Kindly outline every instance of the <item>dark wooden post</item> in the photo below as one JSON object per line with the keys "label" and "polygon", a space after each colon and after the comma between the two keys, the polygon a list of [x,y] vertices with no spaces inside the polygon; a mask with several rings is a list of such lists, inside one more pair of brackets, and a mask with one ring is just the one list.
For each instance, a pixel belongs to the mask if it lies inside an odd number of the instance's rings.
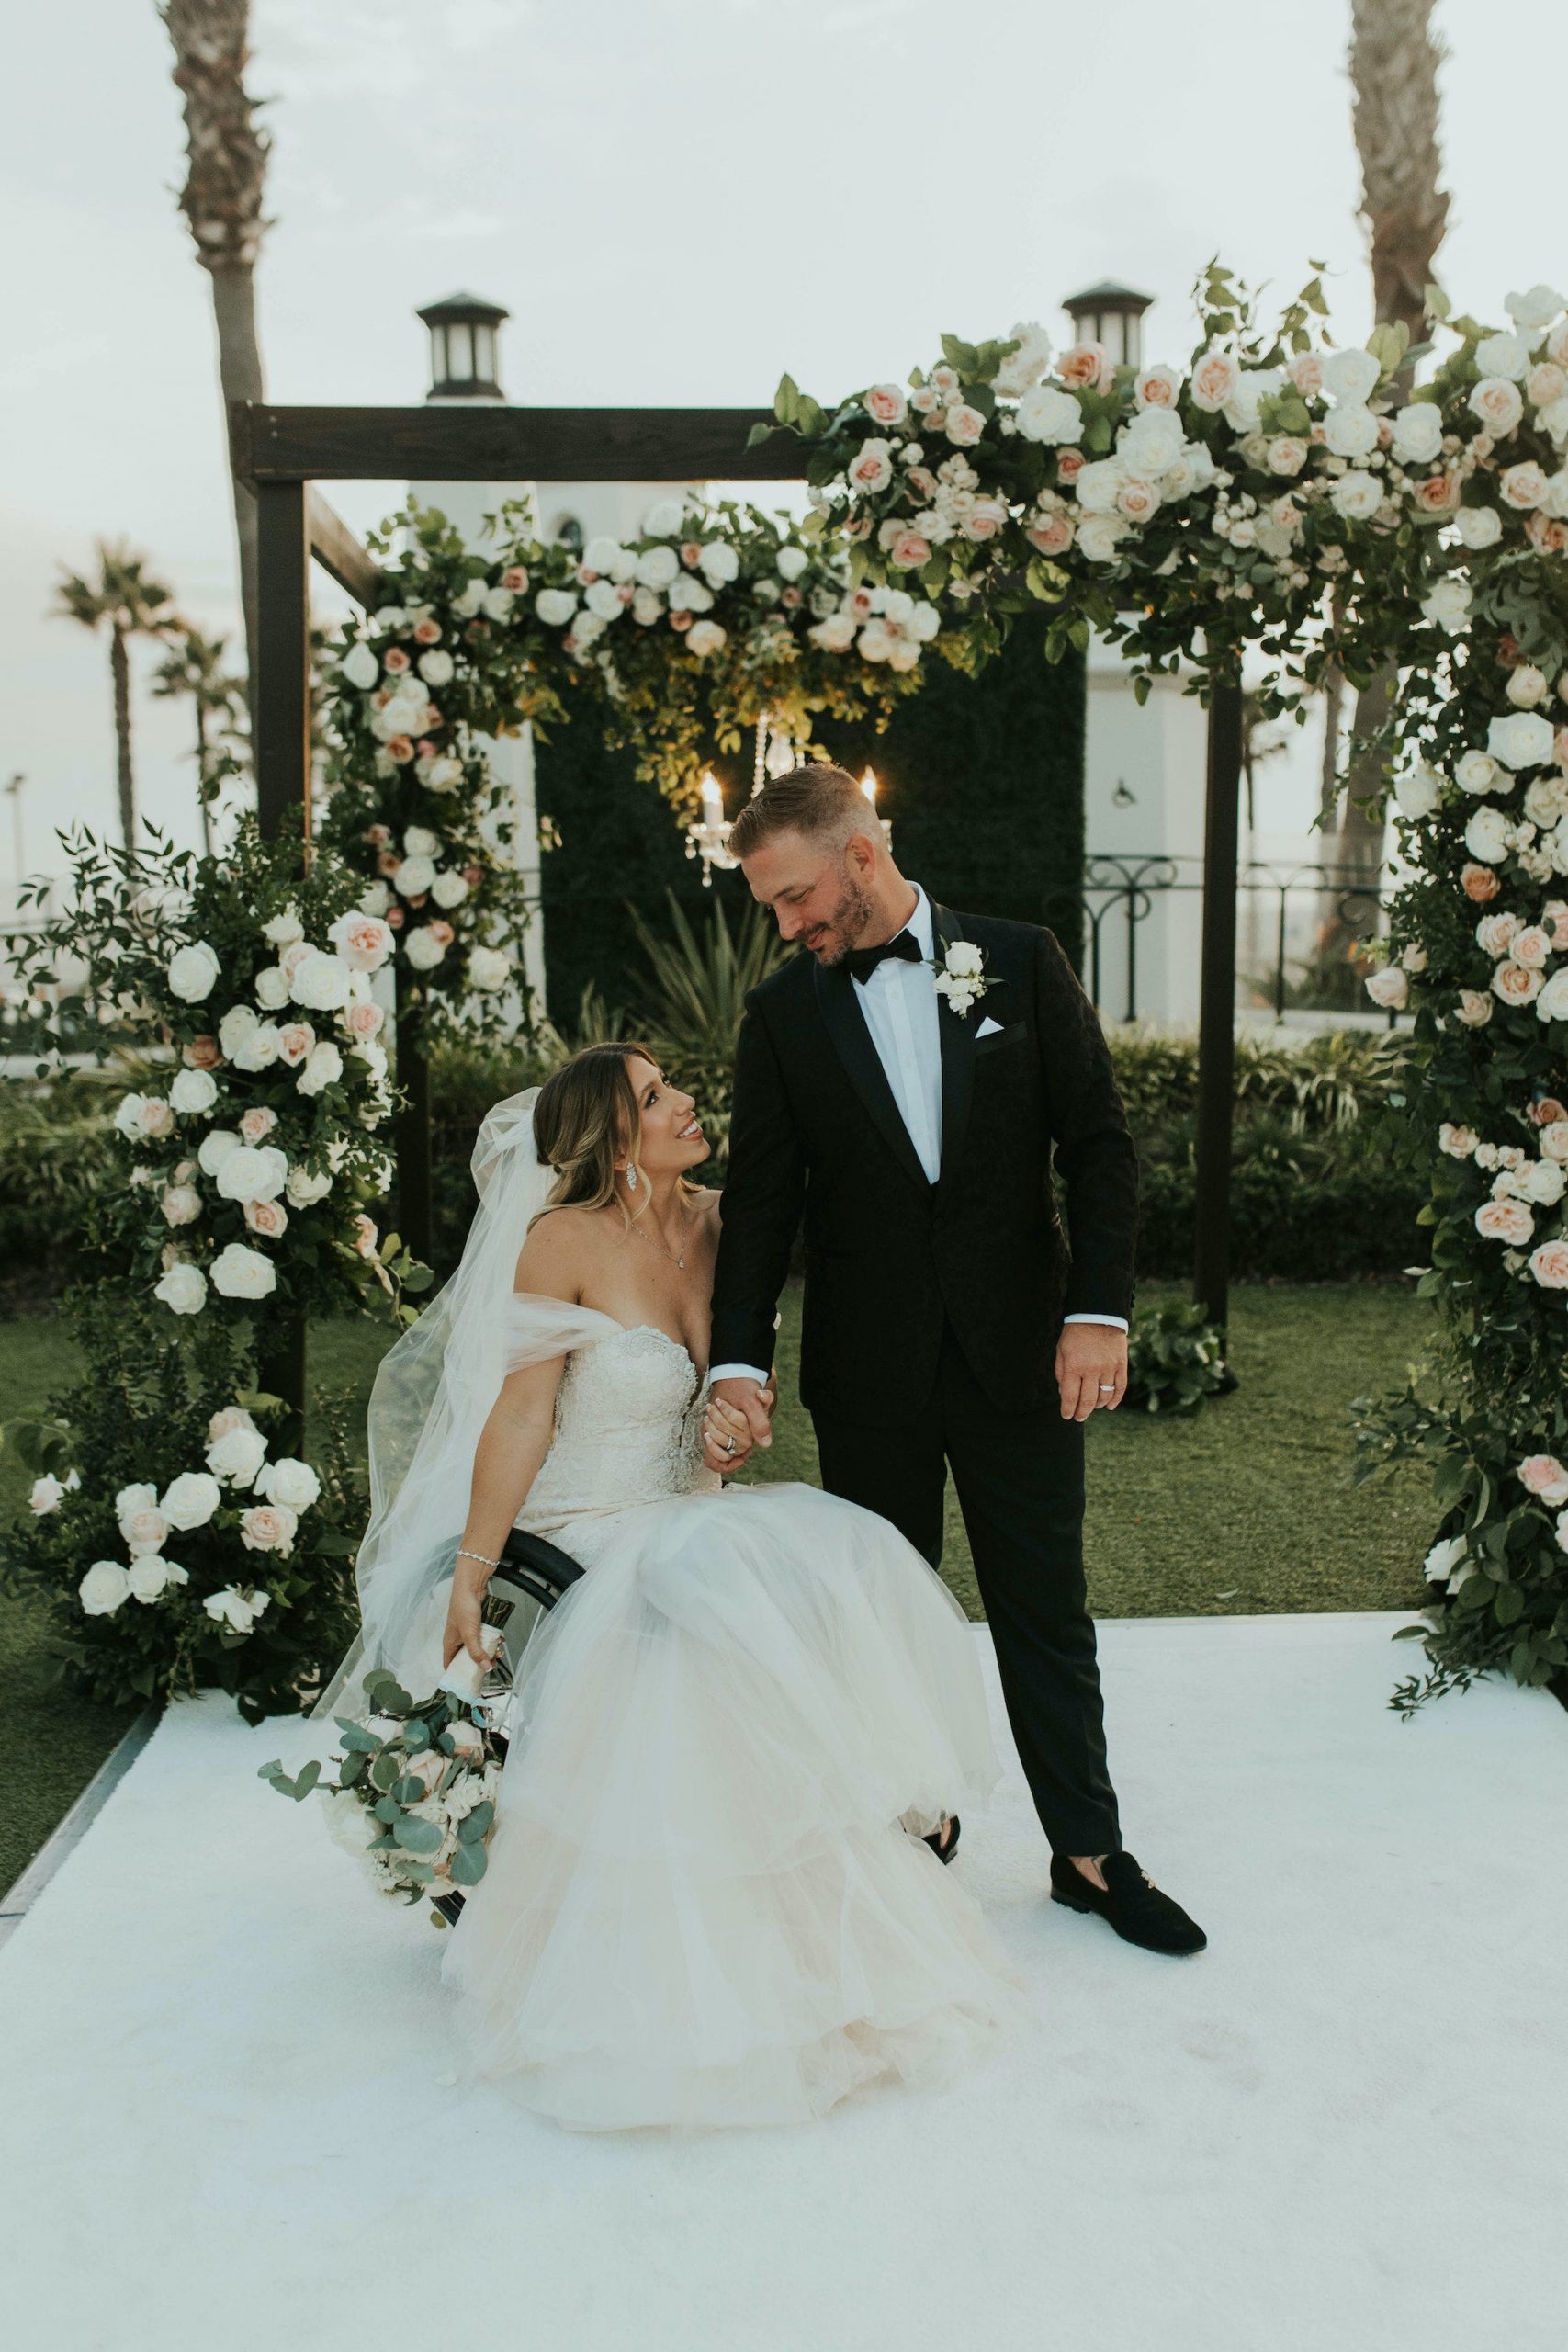
{"label": "dark wooden post", "polygon": [[1243,743],[1243,710],[1239,675],[1233,672],[1213,686],[1208,726],[1201,981],[1199,1099],[1197,1125],[1194,1298],[1224,1332],[1228,1318],[1229,1217],[1234,1102],[1235,955],[1238,808]]}
{"label": "dark wooden post", "polygon": [[[302,808],[308,840],[310,780],[309,568],[310,557],[304,482],[268,481],[258,484],[258,602],[257,674],[253,688],[255,737],[254,750],[259,825],[264,837],[276,838],[289,811]],[[283,1398],[288,1409],[286,1426],[276,1433],[275,1451],[301,1452],[306,1386],[306,1329],[302,1315],[261,1307],[256,1353],[258,1386]]]}
{"label": "dark wooden post", "polygon": [[430,1263],[433,1232],[430,1069],[419,1013],[419,987],[400,961],[395,975],[397,1004],[396,1079],[407,1100],[396,1116],[395,1137],[400,1235],[417,1258]]}

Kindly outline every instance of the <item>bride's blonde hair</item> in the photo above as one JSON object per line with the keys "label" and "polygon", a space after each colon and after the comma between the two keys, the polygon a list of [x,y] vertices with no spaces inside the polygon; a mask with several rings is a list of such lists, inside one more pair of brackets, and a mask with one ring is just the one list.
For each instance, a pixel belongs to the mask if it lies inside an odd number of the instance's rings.
{"label": "bride's blonde hair", "polygon": [[538,1158],[556,1170],[556,1181],[532,1223],[551,1211],[564,1207],[600,1208],[615,1202],[626,1215],[626,1204],[616,1185],[615,1157],[623,1149],[637,1177],[640,1197],[633,1213],[639,1216],[650,1198],[637,1153],[641,1114],[627,1065],[639,1057],[658,1069],[658,1057],[648,1046],[631,1040],[615,1040],[586,1046],[551,1073],[540,1088],[534,1110],[534,1137]]}

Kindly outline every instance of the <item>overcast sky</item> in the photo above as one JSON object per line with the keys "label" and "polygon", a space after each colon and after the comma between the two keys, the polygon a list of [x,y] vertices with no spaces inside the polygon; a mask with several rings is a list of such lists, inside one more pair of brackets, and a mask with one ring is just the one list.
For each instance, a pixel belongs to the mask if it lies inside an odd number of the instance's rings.
{"label": "overcast sky", "polygon": [[[502,381],[514,401],[593,404],[765,404],[783,368],[825,398],[930,358],[944,328],[975,339],[1033,316],[1061,333],[1060,297],[1106,275],[1153,292],[1146,355],[1186,356],[1192,276],[1211,253],[1288,292],[1323,259],[1339,335],[1359,340],[1371,318],[1345,65],[1348,0],[1208,0],[1186,8],[1135,0],[1099,12],[1040,0],[255,0],[253,81],[276,141],[258,288],[269,395],[277,401],[396,402],[421,398],[428,379],[416,306],[464,286],[507,305]],[[235,627],[235,568],[209,291],[174,200],[184,172],[181,111],[153,0],[65,0],[12,21],[7,134],[0,158],[8,278],[0,469],[0,618],[10,660],[0,773],[25,772],[28,865],[53,865],[49,828],[72,817],[112,829],[116,806],[106,650],[80,628],[44,616],[59,564],[87,565],[96,536],[129,538],[207,628]],[[1461,306],[1495,317],[1507,288],[1568,275],[1556,108],[1568,34],[1562,0],[1446,0],[1443,142],[1453,219],[1438,273]],[[141,804],[184,840],[197,838],[187,710],[136,698]],[[394,504],[400,485],[341,485],[339,505],[360,528]]]}

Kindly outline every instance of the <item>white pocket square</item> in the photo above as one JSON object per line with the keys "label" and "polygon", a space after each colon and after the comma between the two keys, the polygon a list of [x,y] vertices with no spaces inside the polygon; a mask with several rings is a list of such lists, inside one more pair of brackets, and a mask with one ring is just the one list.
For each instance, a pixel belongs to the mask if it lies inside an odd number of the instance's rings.
{"label": "white pocket square", "polygon": [[983,1038],[988,1035],[1000,1034],[1002,1024],[989,1017],[984,1017],[976,1032],[976,1039]]}

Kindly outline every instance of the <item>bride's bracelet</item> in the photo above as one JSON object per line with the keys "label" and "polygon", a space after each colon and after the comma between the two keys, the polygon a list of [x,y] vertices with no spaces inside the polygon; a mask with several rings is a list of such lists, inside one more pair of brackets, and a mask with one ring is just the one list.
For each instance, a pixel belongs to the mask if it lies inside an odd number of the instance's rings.
{"label": "bride's bracelet", "polygon": [[457,1558],[468,1557],[479,1562],[491,1569],[497,1569],[504,1564],[499,1559],[493,1559],[466,1547],[458,1546]]}

